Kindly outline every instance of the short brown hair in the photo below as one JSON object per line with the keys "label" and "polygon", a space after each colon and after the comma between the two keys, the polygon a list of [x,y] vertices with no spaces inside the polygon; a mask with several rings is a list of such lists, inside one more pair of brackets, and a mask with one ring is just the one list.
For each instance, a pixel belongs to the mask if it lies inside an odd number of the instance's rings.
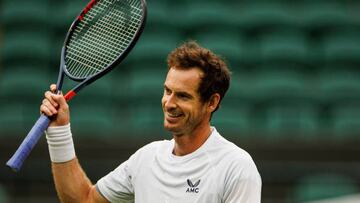
{"label": "short brown hair", "polygon": [[168,62],[168,69],[174,67],[184,69],[199,68],[204,74],[200,83],[198,91],[200,95],[202,102],[207,102],[215,92],[220,94],[220,101],[217,107],[214,112],[217,110],[230,85],[230,77],[231,73],[224,61],[218,56],[208,49],[202,47],[196,42],[191,40],[186,42],[177,48],[168,55],[167,64]]}

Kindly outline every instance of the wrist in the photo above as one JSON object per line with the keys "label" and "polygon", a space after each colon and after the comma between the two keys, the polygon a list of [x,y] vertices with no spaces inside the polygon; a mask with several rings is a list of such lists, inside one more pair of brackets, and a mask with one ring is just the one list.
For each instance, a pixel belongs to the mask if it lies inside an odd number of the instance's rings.
{"label": "wrist", "polygon": [[49,127],[46,131],[46,137],[48,145],[51,162],[60,163],[69,161],[75,158],[75,150],[73,142],[71,130],[70,126],[70,122],[66,125],[62,126],[57,126]]}

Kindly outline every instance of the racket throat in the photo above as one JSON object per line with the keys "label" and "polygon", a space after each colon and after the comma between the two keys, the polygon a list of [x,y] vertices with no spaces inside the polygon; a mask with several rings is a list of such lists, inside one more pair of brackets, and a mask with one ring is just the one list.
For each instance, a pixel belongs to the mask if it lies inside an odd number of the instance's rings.
{"label": "racket throat", "polygon": [[64,97],[66,100],[66,101],[70,101],[76,94],[76,92],[72,90],[70,90],[70,91],[66,93]]}

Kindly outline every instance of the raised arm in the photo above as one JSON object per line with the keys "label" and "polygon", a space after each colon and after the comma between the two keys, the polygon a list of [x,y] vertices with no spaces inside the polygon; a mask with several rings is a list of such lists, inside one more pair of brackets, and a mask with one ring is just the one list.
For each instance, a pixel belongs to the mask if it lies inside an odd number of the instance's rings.
{"label": "raised arm", "polygon": [[52,164],[52,169],[55,185],[59,198],[62,203],[107,203],[108,201],[97,191],[95,187],[87,177],[85,173],[82,169],[76,157],[70,128],[70,120],[69,107],[65,99],[62,94],[53,94],[56,88],[56,85],[50,85],[50,91],[45,92],[45,97],[39,110],[46,115],[51,117],[51,122],[46,134],[47,141],[49,146],[49,151]]}
{"label": "raised arm", "polygon": [[96,188],[90,181],[87,177],[85,173],[82,169],[79,163],[77,158],[76,158],[64,163],[52,163],[52,168],[55,185],[59,198],[62,203],[109,203],[102,195],[100,195]]}

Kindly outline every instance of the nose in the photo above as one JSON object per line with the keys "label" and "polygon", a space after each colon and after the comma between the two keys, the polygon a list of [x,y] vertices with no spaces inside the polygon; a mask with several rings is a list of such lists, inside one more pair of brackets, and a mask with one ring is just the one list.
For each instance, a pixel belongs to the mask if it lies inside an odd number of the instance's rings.
{"label": "nose", "polygon": [[170,94],[172,95],[164,95],[164,107],[167,109],[171,109],[176,108],[176,101],[174,95],[175,94]]}

